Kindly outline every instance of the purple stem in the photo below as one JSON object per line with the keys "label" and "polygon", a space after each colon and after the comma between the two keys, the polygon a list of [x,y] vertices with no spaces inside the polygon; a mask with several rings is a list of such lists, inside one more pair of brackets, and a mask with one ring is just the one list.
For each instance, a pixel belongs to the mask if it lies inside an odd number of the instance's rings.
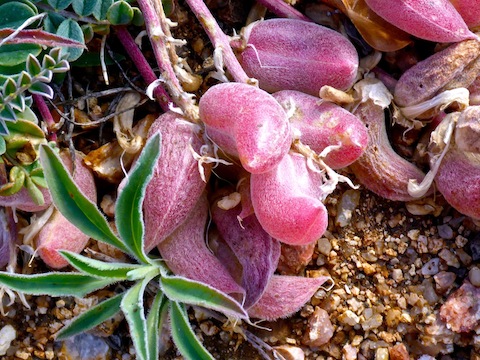
{"label": "purple stem", "polygon": [[[136,44],[134,39],[124,26],[118,26],[116,29],[116,34],[126,51],[134,63],[146,83],[150,84],[158,79],[158,78],[149,64],[145,57]],[[172,101],[166,90],[161,86],[157,86],[154,91],[154,94],[158,101],[163,111],[167,112],[169,109],[169,105]]]}
{"label": "purple stem", "polygon": [[258,3],[266,7],[270,11],[278,16],[286,18],[301,20],[305,21],[312,22],[312,20],[297,10],[293,7],[282,0],[257,0]]}
{"label": "purple stem", "polygon": [[33,94],[33,99],[38,110],[43,120],[47,126],[48,133],[47,138],[52,141],[57,141],[57,136],[54,130],[56,123],[54,120],[50,110],[47,105],[43,97],[43,96],[37,94]]}
{"label": "purple stem", "polygon": [[159,0],[138,0],[138,4],[144,17],[146,28],[155,56],[158,65],[162,72],[161,77],[164,81],[172,97],[174,102],[183,112],[185,117],[194,121],[198,121],[198,110],[191,98],[183,89],[176,75],[170,59],[167,48],[171,44],[167,44],[166,37],[163,30],[163,26],[165,26],[166,20],[161,1]]}
{"label": "purple stem", "polygon": [[228,70],[236,82],[239,82],[253,84],[257,83],[245,73],[234,53],[230,45],[230,39],[221,29],[212,14],[202,0],[186,0],[186,2],[201,24],[211,41],[215,49],[221,49],[225,66]]}

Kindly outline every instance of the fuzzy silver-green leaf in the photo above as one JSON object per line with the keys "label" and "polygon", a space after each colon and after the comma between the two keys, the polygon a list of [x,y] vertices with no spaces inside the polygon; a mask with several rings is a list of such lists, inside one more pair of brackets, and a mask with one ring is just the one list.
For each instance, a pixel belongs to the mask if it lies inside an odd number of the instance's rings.
{"label": "fuzzy silver-green leaf", "polygon": [[149,139],[136,162],[134,167],[128,175],[125,185],[120,193],[116,202],[115,215],[115,221],[118,232],[126,245],[139,260],[145,263],[150,262],[144,251],[143,241],[144,235],[144,227],[142,206],[146,188],[153,174],[160,152],[160,136],[157,134]]}
{"label": "fuzzy silver-green leaf", "polygon": [[209,353],[203,345],[195,335],[188,320],[188,316],[184,305],[172,301],[170,304],[170,313],[171,335],[174,342],[183,357],[187,360],[214,360],[213,356]]}
{"label": "fuzzy silver-green leaf", "polygon": [[94,306],[83,313],[76,317],[56,334],[56,340],[61,340],[66,338],[89,330],[107,320],[120,312],[120,304],[122,300],[123,294],[118,294]]}
{"label": "fuzzy silver-green leaf", "polygon": [[218,311],[230,317],[242,319],[247,319],[248,315],[240,303],[230,296],[206,284],[178,276],[165,276],[160,279],[160,285],[163,292],[170,300],[203,307]]}
{"label": "fuzzy silver-green leaf", "polygon": [[43,145],[40,149],[40,158],[42,166],[44,170],[44,176],[56,207],[70,222],[86,234],[95,239],[114,246],[123,251],[128,252],[127,248],[122,242],[113,232],[104,216],[100,212],[95,204],[85,197],[75,184],[72,178],[63,165],[60,159],[49,146]]}

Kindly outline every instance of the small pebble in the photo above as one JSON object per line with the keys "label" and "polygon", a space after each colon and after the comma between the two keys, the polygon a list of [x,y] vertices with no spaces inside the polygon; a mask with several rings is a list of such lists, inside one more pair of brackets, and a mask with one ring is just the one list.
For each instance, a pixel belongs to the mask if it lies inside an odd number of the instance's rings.
{"label": "small pebble", "polygon": [[452,288],[454,283],[456,279],[456,274],[452,272],[440,271],[440,272],[435,275],[434,274],[434,279],[437,293],[442,294],[446,293],[446,292]]}
{"label": "small pebble", "polygon": [[410,360],[410,357],[405,345],[401,343],[390,348],[389,352],[390,358],[390,360]]}
{"label": "small pebble", "polygon": [[445,261],[448,266],[452,266],[453,267],[458,268],[460,267],[460,263],[458,259],[455,254],[453,254],[450,250],[446,249],[444,249],[438,253],[439,257]]}
{"label": "small pebble", "polygon": [[480,287],[480,268],[479,268],[476,266],[475,266],[471,268],[468,275],[469,279],[469,280],[473,286],[478,287]]}
{"label": "small pebble", "polygon": [[437,228],[439,236],[443,238],[444,239],[452,239],[454,234],[452,228],[448,225],[446,224],[442,224],[444,225],[439,225]]}
{"label": "small pebble", "polygon": [[16,336],[16,332],[13,326],[9,325],[5,325],[1,330],[0,328],[0,356],[1,356],[5,355],[7,351],[10,347],[13,340],[15,340]]}
{"label": "small pebble", "polygon": [[318,242],[317,247],[319,252],[324,255],[327,256],[329,255],[331,250],[332,250],[332,246],[328,238],[323,237],[318,240]]}
{"label": "small pebble", "polygon": [[342,359],[347,360],[357,360],[358,350],[359,349],[349,344],[345,346],[344,346],[342,350],[343,351],[343,355]]}
{"label": "small pebble", "polygon": [[304,335],[303,343],[311,347],[317,347],[326,344],[333,337],[334,329],[331,323],[328,313],[323,309],[319,307],[316,307],[314,312],[308,321],[307,330]]}
{"label": "small pebble", "polygon": [[479,234],[473,238],[470,242],[470,244],[469,244],[472,255],[472,260],[475,261],[479,261],[480,259],[480,234]]}
{"label": "small pebble", "polygon": [[305,358],[305,354],[303,350],[299,347],[287,345],[280,345],[282,346],[278,346],[274,347],[275,351],[281,355],[285,360],[304,360]]}
{"label": "small pebble", "polygon": [[424,276],[431,276],[437,274],[439,271],[440,258],[434,258],[430,260],[422,267],[421,272],[421,274]]}
{"label": "small pebble", "polygon": [[375,360],[389,360],[389,353],[387,348],[378,348],[375,353]]}

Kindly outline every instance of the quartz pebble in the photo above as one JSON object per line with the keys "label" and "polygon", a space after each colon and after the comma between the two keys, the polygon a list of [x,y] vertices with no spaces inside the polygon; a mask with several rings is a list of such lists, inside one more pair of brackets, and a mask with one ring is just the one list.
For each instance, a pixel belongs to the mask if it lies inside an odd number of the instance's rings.
{"label": "quartz pebble", "polygon": [[9,325],[6,325],[0,329],[0,356],[1,356],[5,355],[7,351],[10,347],[13,340],[15,340],[16,336],[16,332],[13,326]]}
{"label": "quartz pebble", "polygon": [[329,255],[331,250],[332,250],[332,246],[328,238],[323,237],[318,240],[317,247],[319,252],[324,255],[327,256]]}
{"label": "quartz pebble", "polygon": [[323,309],[319,307],[316,307],[314,312],[308,321],[307,330],[305,333],[303,340],[303,343],[311,347],[317,347],[326,344],[330,340],[334,333],[334,329],[331,323],[328,313]]}
{"label": "quartz pebble", "polygon": [[305,358],[305,354],[303,350],[300,347],[287,345],[280,345],[282,346],[278,346],[274,347],[275,351],[279,354],[286,360],[304,360]]}
{"label": "quartz pebble", "polygon": [[437,293],[441,294],[445,293],[452,288],[453,285],[456,279],[456,274],[451,272],[441,271],[440,272],[435,275],[434,274],[434,279]]}
{"label": "quartz pebble", "polygon": [[442,224],[444,225],[439,225],[437,228],[439,236],[443,238],[444,239],[452,239],[454,234],[452,228],[448,225],[446,224]]}
{"label": "quartz pebble", "polygon": [[378,348],[375,353],[375,360],[389,360],[389,353],[387,348],[385,348],[381,347],[383,348]]}
{"label": "quartz pebble", "polygon": [[410,360],[409,354],[404,344],[400,343],[401,344],[397,344],[389,349],[390,360]]}
{"label": "quartz pebble", "polygon": [[83,333],[70,338],[64,341],[63,345],[63,349],[68,358],[79,360],[98,360],[105,359],[109,358],[110,349],[106,342],[101,338],[87,333]]}
{"label": "quartz pebble", "polygon": [[440,307],[440,315],[442,320],[446,322],[448,327],[455,332],[459,332],[463,333],[471,331],[479,327],[480,311],[480,289],[467,282],[466,281],[459,289],[452,293],[444,304]]}
{"label": "quartz pebble", "polygon": [[357,348],[349,344],[345,346],[342,348],[343,355],[342,359],[347,360],[357,360],[358,350]]}
{"label": "quartz pebble", "polygon": [[440,258],[444,260],[446,262],[448,266],[451,266],[459,269],[460,265],[459,261],[455,254],[453,254],[450,250],[446,249],[442,249],[444,250],[441,250],[439,254],[438,254]]}

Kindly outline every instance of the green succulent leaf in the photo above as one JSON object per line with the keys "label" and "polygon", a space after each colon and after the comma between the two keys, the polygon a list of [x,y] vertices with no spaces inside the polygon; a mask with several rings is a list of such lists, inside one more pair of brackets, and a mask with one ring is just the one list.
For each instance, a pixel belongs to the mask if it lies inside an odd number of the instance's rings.
{"label": "green succulent leaf", "polygon": [[[83,32],[79,24],[75,21],[71,19],[65,19],[59,26],[56,33],[57,35],[68,38],[74,40],[83,44],[85,43],[84,38]],[[67,55],[67,61],[73,61],[79,58],[83,52],[83,49],[76,48],[72,47],[62,47],[62,54]]]}
{"label": "green succulent leaf", "polygon": [[58,10],[63,10],[67,8],[72,2],[72,0],[47,0],[48,3],[53,9]]}
{"label": "green succulent leaf", "polygon": [[3,94],[4,96],[8,96],[13,94],[16,92],[17,88],[15,80],[12,78],[8,78],[5,82],[3,86]]}
{"label": "green succulent leaf", "polygon": [[[9,103],[10,105],[14,110],[15,111],[21,112],[25,111],[26,106],[25,103],[25,97],[23,96],[15,96]],[[18,120],[18,116],[16,116],[17,118]]]}
{"label": "green succulent leaf", "polygon": [[32,76],[25,71],[22,71],[17,81],[17,86],[20,87],[28,86],[31,84],[32,80]]}
{"label": "green succulent leaf", "polygon": [[91,0],[87,1],[83,0],[73,0],[72,5],[73,8],[75,12],[76,13],[81,16],[89,16],[93,11],[97,4],[97,2],[102,1],[100,0]]}
{"label": "green succulent leaf", "polygon": [[42,205],[45,203],[43,194],[38,187],[32,180],[30,176],[26,176],[26,177],[24,185],[27,190],[29,194],[29,195],[36,205]]}
{"label": "green succulent leaf", "polygon": [[34,56],[38,56],[41,51],[41,46],[36,44],[7,44],[0,46],[0,66],[13,66],[21,64],[26,62],[27,58],[31,53],[33,57]]}
{"label": "green succulent leaf", "polygon": [[76,317],[68,324],[56,333],[56,340],[61,340],[81,333],[91,329],[119,313],[120,311],[120,305],[122,300],[123,294],[118,294],[94,306],[83,313]]}
{"label": "green succulent leaf", "polygon": [[5,120],[0,117],[0,135],[3,136],[7,135],[8,133],[8,129],[6,125]]}
{"label": "green succulent leaf", "polygon": [[137,360],[150,360],[148,352],[148,341],[149,337],[147,334],[147,322],[145,316],[145,312],[143,300],[143,296],[145,288],[148,282],[146,278],[145,280],[134,285],[126,292],[121,302],[121,308],[129,326],[130,335],[136,351]]}
{"label": "green succulent leaf", "polygon": [[43,23],[43,30],[49,33],[55,34],[57,30],[59,25],[66,19],[65,17],[57,13],[53,12],[48,12],[46,17],[44,18]]}
{"label": "green succulent leaf", "polygon": [[143,15],[141,11],[138,7],[133,7],[133,15],[132,24],[136,26],[143,26],[144,24],[144,19]]}
{"label": "green succulent leaf", "polygon": [[5,121],[15,122],[17,119],[15,112],[10,104],[5,104],[3,108],[0,112],[0,119],[4,120]]}
{"label": "green succulent leaf", "polygon": [[22,168],[15,166],[10,169],[9,176],[9,182],[0,186],[0,195],[3,196],[13,195],[14,194],[21,190],[25,182],[26,175]]}
{"label": "green succulent leaf", "polygon": [[94,291],[105,287],[116,282],[116,279],[101,279],[88,275],[78,273],[54,272],[43,274],[25,275],[6,272],[0,272],[0,284],[5,286],[13,290],[32,295],[68,296],[82,297]]}
{"label": "green succulent leaf", "polygon": [[29,91],[30,93],[39,95],[45,97],[49,99],[53,99],[54,94],[53,90],[48,84],[41,82],[37,82],[35,83],[34,83],[30,86]]}
{"label": "green succulent leaf", "polygon": [[18,1],[11,1],[0,6],[0,28],[9,28],[16,29],[21,25],[28,19],[36,15],[35,11],[29,6],[25,4]]}
{"label": "green succulent leaf", "polygon": [[157,292],[153,302],[149,313],[147,319],[147,330],[146,334],[149,338],[148,339],[148,351],[150,359],[158,359],[158,345],[159,331],[162,327],[162,321],[165,321],[166,316],[168,309],[168,299],[161,292]]}
{"label": "green succulent leaf", "polygon": [[0,155],[3,155],[6,151],[6,144],[5,140],[1,135],[0,138]]}
{"label": "green succulent leaf", "polygon": [[157,134],[149,139],[141,153],[134,167],[126,179],[126,183],[119,195],[116,202],[115,213],[115,223],[118,231],[125,244],[140,261],[146,263],[150,262],[144,251],[143,241],[144,233],[144,228],[142,206],[146,188],[153,174],[160,152],[160,136]]}
{"label": "green succulent leaf", "polygon": [[133,20],[134,14],[133,8],[125,1],[121,0],[117,1],[110,6],[107,12],[107,20],[113,25],[124,25],[129,24]]}
{"label": "green succulent leaf", "polygon": [[54,203],[57,208],[69,221],[86,234],[95,239],[106,243],[116,247],[124,252],[128,252],[127,248],[123,243],[113,232],[104,216],[100,212],[95,204],[85,197],[75,184],[72,178],[63,165],[59,157],[55,153],[53,149],[46,145],[42,145],[40,149],[40,158],[42,166],[44,170],[44,175]]}
{"label": "green succulent leaf", "polygon": [[32,55],[28,55],[27,62],[27,69],[28,73],[32,76],[37,76],[42,70],[42,66],[36,57]]}
{"label": "green succulent leaf", "polygon": [[171,301],[169,315],[170,313],[171,333],[173,341],[184,358],[188,360],[213,360],[214,358],[207,350],[195,335],[188,320],[188,315],[184,305],[173,301]]}
{"label": "green succulent leaf", "polygon": [[243,319],[247,319],[248,315],[240,303],[228,295],[206,284],[178,276],[163,276],[160,280],[160,285],[163,292],[170,300],[188,304],[200,306],[218,311],[229,317]]}
{"label": "green succulent leaf", "polygon": [[121,263],[113,263],[105,262],[89,258],[79,254],[61,250],[60,252],[62,256],[66,258],[70,264],[80,272],[101,278],[113,278],[119,280],[128,280],[128,273],[133,270],[140,269],[142,265]]}

